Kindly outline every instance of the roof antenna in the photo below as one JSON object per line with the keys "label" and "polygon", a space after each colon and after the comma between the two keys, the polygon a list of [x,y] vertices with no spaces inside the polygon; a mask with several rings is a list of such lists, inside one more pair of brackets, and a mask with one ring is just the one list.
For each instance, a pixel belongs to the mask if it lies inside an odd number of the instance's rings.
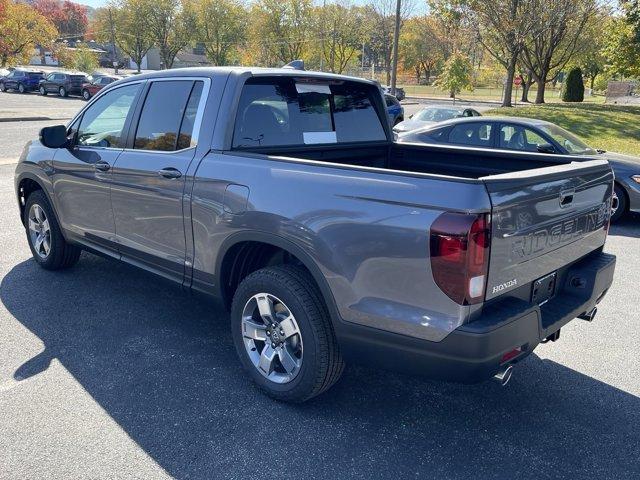
{"label": "roof antenna", "polygon": [[304,71],[305,69],[303,60],[297,59],[298,60],[294,60],[287,64],[282,67],[283,68],[291,69],[300,70]]}

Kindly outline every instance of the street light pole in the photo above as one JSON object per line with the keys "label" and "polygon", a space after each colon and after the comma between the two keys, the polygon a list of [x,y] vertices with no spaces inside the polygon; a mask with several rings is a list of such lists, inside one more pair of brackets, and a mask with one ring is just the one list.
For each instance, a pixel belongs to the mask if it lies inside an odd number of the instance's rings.
{"label": "street light pole", "polygon": [[397,73],[398,61],[399,34],[400,26],[401,0],[396,0],[396,5],[395,28],[394,32],[393,53],[392,67],[391,78],[391,94],[395,96],[396,92]]}

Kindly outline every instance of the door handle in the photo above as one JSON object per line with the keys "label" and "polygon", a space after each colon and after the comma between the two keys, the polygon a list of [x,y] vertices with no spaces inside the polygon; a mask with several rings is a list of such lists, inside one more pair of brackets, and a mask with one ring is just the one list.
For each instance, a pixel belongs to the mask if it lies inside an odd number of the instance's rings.
{"label": "door handle", "polygon": [[170,179],[175,179],[179,178],[183,175],[180,171],[173,167],[168,167],[158,171],[158,175]]}
{"label": "door handle", "polygon": [[111,167],[112,166],[108,163],[103,161],[99,161],[94,164],[96,170],[98,170],[104,172],[108,171]]}

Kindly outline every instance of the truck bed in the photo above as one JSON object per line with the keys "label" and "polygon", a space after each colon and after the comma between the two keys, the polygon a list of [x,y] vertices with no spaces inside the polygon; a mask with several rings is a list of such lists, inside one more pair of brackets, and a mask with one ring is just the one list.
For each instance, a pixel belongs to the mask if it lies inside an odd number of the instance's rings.
{"label": "truck bed", "polygon": [[505,151],[453,146],[400,143],[389,144],[385,142],[378,145],[357,145],[286,147],[278,147],[270,149],[254,149],[257,152],[268,155],[319,161],[348,165],[380,168],[406,172],[432,174],[471,179],[476,179],[487,176],[535,169],[567,164],[576,161],[590,160],[592,158],[543,154],[527,152]]}

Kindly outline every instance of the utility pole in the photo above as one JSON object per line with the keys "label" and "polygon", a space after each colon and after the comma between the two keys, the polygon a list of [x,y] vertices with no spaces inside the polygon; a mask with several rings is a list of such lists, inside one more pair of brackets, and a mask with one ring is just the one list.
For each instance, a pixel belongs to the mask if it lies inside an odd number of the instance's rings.
{"label": "utility pole", "polygon": [[115,27],[112,10],[110,7],[108,10],[109,17],[110,33],[112,48],[111,56],[112,64],[114,68],[114,74],[118,75],[118,65],[116,52],[115,35]]}
{"label": "utility pole", "polygon": [[399,34],[400,26],[401,0],[396,0],[396,9],[395,26],[393,48],[392,70],[391,75],[391,94],[395,96],[396,92],[397,73],[398,61]]}
{"label": "utility pole", "polygon": [[320,70],[321,71],[323,71],[323,62],[325,50],[324,38],[325,36],[325,27],[326,5],[326,0],[323,0],[322,12],[321,45]]}

